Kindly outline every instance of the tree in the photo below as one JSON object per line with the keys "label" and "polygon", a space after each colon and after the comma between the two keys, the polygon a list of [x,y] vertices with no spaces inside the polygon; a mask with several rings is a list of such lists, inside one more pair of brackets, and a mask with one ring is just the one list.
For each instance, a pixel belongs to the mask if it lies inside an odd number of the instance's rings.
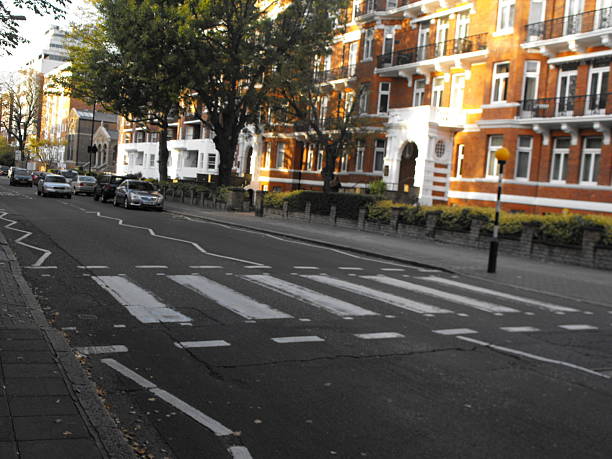
{"label": "tree", "polygon": [[58,162],[61,157],[61,151],[66,145],[66,141],[42,139],[30,139],[29,146],[32,153],[32,158],[37,161],[43,164],[46,171],[57,165]]}
{"label": "tree", "polygon": [[42,95],[42,83],[41,78],[35,71],[22,71],[17,74],[11,75],[7,80],[0,84],[0,101],[1,107],[0,128],[8,134],[9,139],[14,139],[21,154],[23,160],[26,164],[31,158],[27,144],[29,137],[36,136],[41,111]]}
{"label": "tree", "polygon": [[91,104],[99,103],[108,111],[119,114],[130,122],[148,126],[156,126],[159,130],[159,157],[158,164],[160,180],[167,180],[167,165],[169,154],[167,145],[168,125],[181,112],[181,100],[188,85],[188,74],[192,69],[183,56],[180,31],[184,22],[181,2],[171,0],[163,2],[152,0],[137,1],[129,0],[101,0],[96,3],[100,22],[87,25],[75,30],[72,36],[77,44],[69,47],[70,67],[66,77],[58,79],[58,84],[66,87],[72,95]]}
{"label": "tree", "polygon": [[0,0],[0,50],[10,54],[12,49],[16,47],[21,43],[25,43],[28,41],[19,34],[19,20],[24,20],[25,18],[19,15],[19,8],[26,8],[38,15],[42,15],[51,14],[56,20],[64,16],[64,9],[70,2],[70,0],[18,0],[10,1]]}
{"label": "tree", "polygon": [[200,113],[200,119],[215,133],[214,142],[220,156],[218,183],[229,186],[235,151],[241,131],[247,124],[258,124],[259,111],[269,95],[276,92],[277,79],[268,77],[284,62],[290,61],[296,57],[322,55],[333,39],[336,13],[347,7],[347,0],[271,0],[264,2],[257,0],[188,0],[188,26],[185,30],[185,42],[190,53],[189,61],[192,68],[192,83],[188,86],[196,92],[207,113]]}
{"label": "tree", "polygon": [[14,148],[10,145],[5,137],[0,136],[0,165],[13,166],[15,157],[14,152]]}

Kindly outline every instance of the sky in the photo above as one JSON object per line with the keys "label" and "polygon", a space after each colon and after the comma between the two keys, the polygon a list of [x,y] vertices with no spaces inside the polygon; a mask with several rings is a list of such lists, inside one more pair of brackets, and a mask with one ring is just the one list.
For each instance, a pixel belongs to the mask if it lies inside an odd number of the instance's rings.
{"label": "sky", "polygon": [[61,20],[56,20],[51,16],[39,16],[28,10],[21,10],[18,14],[22,14],[27,17],[25,21],[20,21],[20,32],[30,43],[20,45],[15,49],[11,51],[12,55],[0,54],[0,71],[11,72],[18,70],[22,65],[39,51],[44,45],[43,37],[46,30],[53,25],[59,25],[64,28],[69,28],[70,23],[82,21],[85,14],[91,7],[82,0],[72,0],[72,2],[67,8],[67,13],[65,18]]}

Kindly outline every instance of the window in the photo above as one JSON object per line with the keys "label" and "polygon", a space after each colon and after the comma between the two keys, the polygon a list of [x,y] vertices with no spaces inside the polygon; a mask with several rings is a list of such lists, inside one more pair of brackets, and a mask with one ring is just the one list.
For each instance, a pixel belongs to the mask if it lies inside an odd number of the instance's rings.
{"label": "window", "polygon": [[373,169],[376,173],[383,170],[384,160],[386,148],[386,140],[381,139],[377,139],[375,145],[374,165]]}
{"label": "window", "polygon": [[357,141],[356,149],[356,153],[355,170],[358,171],[363,171],[363,163],[365,151],[365,146],[363,141],[359,140],[360,141]]}
{"label": "window", "polygon": [[184,153],[183,162],[183,167],[193,168],[197,167],[198,151],[196,150],[189,150]]}
{"label": "window", "polygon": [[367,114],[369,109],[369,90],[366,88],[362,88],[359,98],[359,113],[362,114]]}
{"label": "window", "polygon": [[592,114],[605,114],[608,95],[609,63],[604,61],[600,63],[594,63],[590,69],[589,76],[588,108],[587,113]]}
{"label": "window", "polygon": [[470,21],[470,16],[468,12],[458,13],[456,17],[455,38],[461,42],[468,36],[469,25]]}
{"label": "window", "polygon": [[456,177],[462,177],[463,172],[464,154],[464,146],[463,144],[459,144],[457,150],[456,172]]}
{"label": "window", "polygon": [[525,61],[523,88],[523,110],[533,110],[534,106],[534,101],[537,97],[539,76],[539,61]]}
{"label": "window", "polygon": [[315,170],[321,170],[323,166],[323,162],[324,152],[322,149],[318,149],[317,152],[317,157]]}
{"label": "window", "polygon": [[516,157],[515,172],[515,178],[529,180],[530,165],[533,141],[533,136],[519,136],[518,140],[518,144]]}
{"label": "window", "polygon": [[425,79],[420,79],[414,80],[413,106],[419,106],[424,104],[425,88]]}
{"label": "window", "polygon": [[350,114],[352,116],[354,113],[354,104],[355,94],[352,92],[348,92],[350,93],[345,93],[344,104],[344,108],[345,116],[346,118],[346,114]]}
{"label": "window", "polygon": [[135,142],[137,143],[141,143],[145,141],[145,132],[143,131],[136,131],[135,136]]}
{"label": "window", "polygon": [[596,184],[598,180],[600,157],[602,141],[602,137],[588,137],[584,139],[583,154],[582,152],[581,166],[580,181],[583,183],[587,183]]}
{"label": "window", "polygon": [[[557,93],[557,103],[556,112],[557,116],[572,116],[576,100],[577,68],[567,68],[559,71],[559,77]],[[578,67],[574,65],[573,67]]]}
{"label": "window", "polygon": [[347,152],[345,152],[341,155],[340,160],[340,170],[341,172],[345,172],[348,171],[348,166],[349,156]]}
{"label": "window", "polygon": [[278,143],[277,146],[276,159],[276,163],[275,167],[278,168],[283,168],[284,166],[285,154],[285,143]]}
{"label": "window", "polygon": [[374,31],[374,29],[370,28],[365,31],[364,38],[363,61],[370,60],[373,58]]}
{"label": "window", "polygon": [[309,144],[307,152],[306,166],[306,170],[313,170],[314,164],[313,165],[314,155],[314,146]]}
{"label": "window", "polygon": [[268,142],[264,142],[263,148],[262,151],[262,164],[263,168],[269,168],[270,166],[270,145]]}
{"label": "window", "polygon": [[429,43],[430,27],[430,21],[424,21],[419,24],[418,38],[417,45],[417,60],[423,60],[427,58],[427,51]]}
{"label": "window", "polygon": [[355,75],[356,71],[356,67],[358,60],[359,41],[356,41],[349,44],[348,68],[348,76],[351,77]]}
{"label": "window", "polygon": [[452,80],[451,91],[451,97],[450,106],[457,109],[462,109],[463,105],[464,96],[465,80],[465,76],[462,72],[457,74],[453,74]]}
{"label": "window", "polygon": [[499,165],[497,160],[495,157],[495,153],[503,144],[503,135],[491,135],[489,137],[487,157],[486,172],[486,177],[497,177],[499,172]]}
{"label": "window", "polygon": [[443,94],[444,86],[444,77],[437,77],[433,79],[432,90],[432,96],[431,105],[434,107],[440,107],[442,103]]}
{"label": "window", "polygon": [[379,86],[379,90],[378,113],[380,114],[384,114],[388,113],[388,109],[390,94],[390,89],[391,85],[390,83],[382,82]]}
{"label": "window", "polygon": [[505,102],[507,99],[507,94],[509,75],[509,70],[510,64],[507,62],[503,62],[494,64],[493,81],[492,87],[493,89],[491,98],[491,102],[496,103]]}
{"label": "window", "polygon": [[384,31],[384,39],[382,51],[382,54],[389,54],[389,55],[393,52],[394,38],[394,29],[392,28],[386,28]]}
{"label": "window", "polygon": [[498,0],[498,6],[497,29],[498,32],[510,32],[514,29],[515,0]]}
{"label": "window", "polygon": [[185,129],[185,138],[186,140],[197,139],[200,137],[200,126],[198,125],[187,125]]}
{"label": "window", "polygon": [[545,0],[531,0],[530,9],[529,19],[528,24],[532,24],[544,21],[545,17]]}
{"label": "window", "polygon": [[156,156],[155,154],[151,154],[150,156],[149,154],[149,167],[151,168],[155,167],[155,160]]}
{"label": "window", "polygon": [[207,166],[209,170],[213,170],[216,169],[216,154],[214,153],[209,153],[208,156],[208,162]]}
{"label": "window", "polygon": [[150,135],[150,142],[158,142],[159,140],[159,132],[151,132]]}
{"label": "window", "polygon": [[567,176],[567,162],[569,153],[570,141],[570,137],[559,137],[555,138],[551,166],[551,181],[565,181]]}
{"label": "window", "polygon": [[444,17],[438,19],[436,30],[435,56],[436,57],[442,56],[446,55],[446,48],[448,44],[446,42],[448,38],[449,22],[448,17]]}
{"label": "window", "polygon": [[140,151],[136,153],[135,164],[137,166],[143,166],[144,164],[144,152]]}
{"label": "window", "polygon": [[327,115],[328,102],[328,98],[329,97],[325,96],[321,98],[319,110],[319,120],[323,120],[325,119]]}

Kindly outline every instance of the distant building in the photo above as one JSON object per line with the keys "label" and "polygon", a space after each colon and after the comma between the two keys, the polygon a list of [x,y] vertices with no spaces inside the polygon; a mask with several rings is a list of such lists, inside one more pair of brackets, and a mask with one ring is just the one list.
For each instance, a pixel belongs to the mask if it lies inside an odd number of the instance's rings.
{"label": "distant building", "polygon": [[[92,122],[93,114],[92,110],[82,110],[73,108],[68,119],[67,142],[62,164],[68,168],[81,167],[88,168],[91,162],[91,169],[100,172],[115,171],[117,160],[117,115],[96,111],[92,135]],[[96,138],[99,144],[97,150],[102,150],[106,144],[106,158],[102,157],[102,151],[99,151],[97,155],[89,157],[88,147]]]}
{"label": "distant building", "polygon": [[68,52],[66,48],[66,36],[67,32],[58,26],[53,26],[46,31],[44,38],[44,44],[41,48],[31,60],[27,62],[25,67],[44,74],[60,66],[68,61]]}

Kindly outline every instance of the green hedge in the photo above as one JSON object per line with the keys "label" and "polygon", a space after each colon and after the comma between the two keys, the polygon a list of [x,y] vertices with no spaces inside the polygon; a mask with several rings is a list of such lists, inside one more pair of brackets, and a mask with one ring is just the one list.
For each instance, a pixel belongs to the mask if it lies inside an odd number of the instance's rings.
{"label": "green hedge", "polygon": [[312,214],[328,215],[330,211],[331,206],[335,205],[337,210],[337,217],[341,218],[358,219],[359,207],[366,207],[377,201],[376,197],[368,195],[349,193],[331,193],[327,194],[323,192],[300,190],[289,192],[266,193],[264,197],[264,206],[280,209],[283,207],[283,203],[287,201],[289,211],[296,212],[304,211],[307,202],[311,202],[311,210]]}

